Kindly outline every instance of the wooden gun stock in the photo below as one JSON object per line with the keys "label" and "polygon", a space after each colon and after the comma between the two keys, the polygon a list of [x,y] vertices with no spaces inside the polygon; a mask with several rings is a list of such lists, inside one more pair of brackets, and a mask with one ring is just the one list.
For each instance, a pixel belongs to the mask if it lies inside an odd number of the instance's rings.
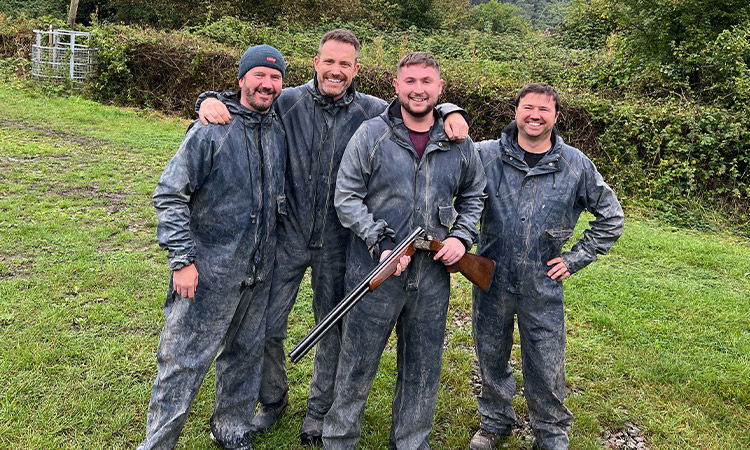
{"label": "wooden gun stock", "polygon": [[[452,273],[459,272],[465,276],[469,281],[475,284],[484,291],[488,290],[494,276],[495,262],[488,258],[466,252],[458,262],[450,266],[445,267],[447,271]],[[437,239],[428,236],[423,242],[426,242],[428,248],[423,248],[432,252],[437,252],[444,246],[442,242]],[[421,242],[417,242],[415,245],[418,249],[423,249]]]}
{"label": "wooden gun stock", "polygon": [[469,281],[475,284],[484,291],[488,291],[494,275],[495,263],[493,260],[467,252],[458,262],[446,268],[450,272],[459,272],[465,276]]}

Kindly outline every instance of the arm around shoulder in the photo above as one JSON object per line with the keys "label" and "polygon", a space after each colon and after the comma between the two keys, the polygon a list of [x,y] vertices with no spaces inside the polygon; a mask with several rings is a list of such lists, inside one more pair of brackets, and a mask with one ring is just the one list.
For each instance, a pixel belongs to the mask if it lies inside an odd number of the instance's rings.
{"label": "arm around shoulder", "polygon": [[199,117],[200,121],[205,125],[209,123],[222,124],[227,124],[231,120],[231,116],[223,102],[229,98],[237,95],[238,91],[230,91],[221,92],[211,91],[204,92],[199,95],[194,108]]}
{"label": "arm around shoulder", "polygon": [[469,136],[469,118],[467,113],[462,109],[456,105],[451,103],[444,103],[437,106],[436,109],[443,119],[446,134],[450,140],[457,142],[462,142]]}
{"label": "arm around shoulder", "polygon": [[464,109],[459,106],[455,104],[446,102],[447,103],[442,103],[436,106],[436,109],[442,118],[444,119],[453,113],[460,113],[468,123],[469,119],[468,113]]}

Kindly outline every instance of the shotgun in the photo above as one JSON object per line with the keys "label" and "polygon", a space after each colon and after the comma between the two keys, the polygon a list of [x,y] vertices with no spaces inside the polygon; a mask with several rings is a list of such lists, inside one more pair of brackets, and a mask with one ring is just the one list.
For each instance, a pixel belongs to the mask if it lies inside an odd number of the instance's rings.
{"label": "shotgun", "polygon": [[[495,262],[491,259],[474,254],[466,252],[458,262],[446,267],[446,270],[451,273],[461,272],[467,279],[485,291],[488,290],[494,275]],[[415,249],[433,252],[437,252],[443,247],[443,243],[437,239],[429,235],[423,234],[413,244]]]}
{"label": "shotgun", "polygon": [[[355,288],[308,333],[288,354],[292,362],[296,363],[315,346],[332,327],[337,323],[369,292],[373,291],[396,271],[397,265],[402,256],[411,256],[418,250],[437,252],[443,247],[442,242],[427,234],[421,227],[417,227],[400,243],[387,256],[384,260],[377,265],[359,285]],[[450,273],[460,272],[468,279],[482,289],[487,291],[492,280],[494,272],[495,262],[487,258],[466,252],[458,262],[445,268]]]}

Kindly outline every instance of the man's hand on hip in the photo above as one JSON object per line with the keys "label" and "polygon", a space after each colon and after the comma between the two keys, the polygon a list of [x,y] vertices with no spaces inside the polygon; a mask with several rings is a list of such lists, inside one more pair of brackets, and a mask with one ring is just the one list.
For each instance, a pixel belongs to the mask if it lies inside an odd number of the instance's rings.
{"label": "man's hand on hip", "polygon": [[547,273],[548,276],[554,280],[561,281],[571,275],[567,267],[561,258],[557,257],[547,262],[547,266],[553,266]]}

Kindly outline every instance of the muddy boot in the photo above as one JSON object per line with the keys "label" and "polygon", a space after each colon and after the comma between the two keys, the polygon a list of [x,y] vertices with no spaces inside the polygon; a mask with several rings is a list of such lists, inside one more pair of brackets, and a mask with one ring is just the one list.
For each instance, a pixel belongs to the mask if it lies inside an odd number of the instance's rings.
{"label": "muddy boot", "polygon": [[226,450],[252,450],[251,443],[250,433],[246,434],[243,439],[244,444],[238,444],[237,446],[227,447],[217,439],[212,430],[209,434],[209,438],[213,441],[220,445],[220,446]]}
{"label": "muddy boot", "polygon": [[472,450],[494,450],[501,441],[509,435],[492,433],[486,430],[480,428],[471,439],[469,447]]}
{"label": "muddy boot", "polygon": [[265,431],[274,425],[289,402],[288,391],[280,401],[270,404],[261,404],[258,411],[252,419],[253,431],[257,433]]}
{"label": "muddy boot", "polygon": [[322,439],[323,419],[315,419],[308,414],[305,418],[300,435],[300,439],[303,444],[310,445],[322,443]]}

